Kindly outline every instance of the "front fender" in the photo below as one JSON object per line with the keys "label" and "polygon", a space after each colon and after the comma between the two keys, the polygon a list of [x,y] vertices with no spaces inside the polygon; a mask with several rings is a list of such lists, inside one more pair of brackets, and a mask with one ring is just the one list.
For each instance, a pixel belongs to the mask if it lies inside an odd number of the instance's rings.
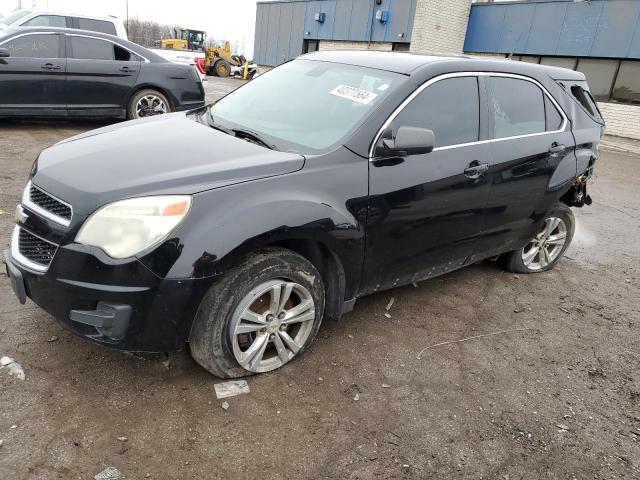
{"label": "front fender", "polygon": [[327,198],[327,191],[311,189],[295,189],[287,188],[292,182],[286,180],[296,175],[285,175],[200,193],[194,196],[192,207],[187,220],[176,232],[174,236],[153,252],[140,260],[156,274],[170,278],[200,278],[220,275],[233,265],[240,256],[264,246],[288,240],[309,240],[322,244],[336,254],[344,267],[347,278],[360,278],[364,253],[364,222],[359,221],[367,202],[356,200],[345,202],[337,198]]}

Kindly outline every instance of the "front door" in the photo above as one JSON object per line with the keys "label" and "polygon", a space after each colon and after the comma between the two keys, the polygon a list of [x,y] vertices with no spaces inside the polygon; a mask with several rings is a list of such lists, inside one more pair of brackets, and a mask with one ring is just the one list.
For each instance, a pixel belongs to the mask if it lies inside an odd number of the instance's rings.
{"label": "front door", "polygon": [[62,49],[61,35],[49,33],[30,34],[16,36],[0,44],[0,48],[8,50],[10,56],[0,58],[0,115],[65,115],[66,109],[64,97],[65,67],[66,63]]}
{"label": "front door", "polygon": [[474,250],[474,241],[481,232],[489,189],[485,174],[490,162],[491,150],[487,140],[485,97],[482,78],[461,74],[453,74],[431,80],[395,117],[383,135],[394,135],[400,126],[422,127],[434,131],[435,147],[431,153],[393,158],[372,158],[369,168],[370,188],[363,294],[428,278],[462,266]]}
{"label": "front door", "polygon": [[139,74],[141,64],[140,57],[112,42],[101,38],[76,35],[67,35],[67,106],[70,116],[77,115],[94,115],[119,116],[124,113],[129,96]]}

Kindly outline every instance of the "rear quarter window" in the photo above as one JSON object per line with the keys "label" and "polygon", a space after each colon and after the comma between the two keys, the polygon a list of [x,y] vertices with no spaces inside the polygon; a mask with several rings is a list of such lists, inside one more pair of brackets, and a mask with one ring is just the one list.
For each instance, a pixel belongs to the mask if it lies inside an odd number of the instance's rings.
{"label": "rear quarter window", "polygon": [[592,119],[601,124],[604,124],[604,121],[599,110],[596,102],[590,91],[586,82],[578,81],[559,81],[559,83],[565,90],[583,109]]}

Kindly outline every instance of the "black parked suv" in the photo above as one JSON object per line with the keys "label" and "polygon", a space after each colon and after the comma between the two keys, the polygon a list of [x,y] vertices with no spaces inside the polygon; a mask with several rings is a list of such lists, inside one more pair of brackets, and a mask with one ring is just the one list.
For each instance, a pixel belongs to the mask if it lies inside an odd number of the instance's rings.
{"label": "black parked suv", "polygon": [[337,318],[354,306],[355,299],[373,292],[427,279],[497,255],[510,271],[526,273],[553,269],[571,242],[575,223],[570,207],[590,203],[586,190],[604,125],[581,72],[515,62],[388,53],[326,52],[310,54],[272,70],[208,107],[111,126],[73,137],[43,151],[37,159],[16,213],[17,225],[5,257],[13,288],[23,303],[29,297],[79,336],[120,349],[171,352],[189,342],[192,355],[203,367],[219,377],[234,377],[277,369],[301,353],[312,341],[323,318]]}

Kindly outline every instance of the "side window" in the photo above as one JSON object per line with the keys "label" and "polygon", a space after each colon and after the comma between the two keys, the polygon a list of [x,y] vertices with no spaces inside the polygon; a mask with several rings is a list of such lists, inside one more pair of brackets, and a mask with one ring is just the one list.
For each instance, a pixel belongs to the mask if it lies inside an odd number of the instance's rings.
{"label": "side window", "polygon": [[58,27],[67,28],[67,18],[63,16],[57,15],[39,15],[22,24],[21,26],[29,26],[52,27]]}
{"label": "side window", "polygon": [[563,120],[561,115],[555,106],[549,98],[544,94],[545,109],[546,119],[546,131],[554,131],[559,130],[562,125]]}
{"label": "side window", "polygon": [[79,29],[92,31],[114,35],[116,35],[116,29],[114,24],[110,22],[106,21],[98,20],[91,19],[78,17],[76,18],[78,25]]}
{"label": "side window", "polygon": [[105,60],[114,60],[114,44],[103,40],[93,38],[71,36],[71,45],[73,54],[71,58],[80,59]]}
{"label": "side window", "polygon": [[494,123],[494,138],[501,138],[545,132],[546,124],[544,97],[542,90],[532,82],[518,79],[501,77],[491,77],[492,92],[491,101]]}
{"label": "side window", "polygon": [[26,35],[13,39],[1,45],[9,50],[11,57],[24,58],[59,58],[59,47],[60,35],[50,34],[39,34],[35,35]]}
{"label": "side window", "polygon": [[121,47],[114,45],[114,54],[115,60],[120,61],[139,61],[139,57],[136,55]]}
{"label": "side window", "polygon": [[394,135],[399,126],[410,126],[430,129],[434,132],[435,146],[440,147],[473,142],[479,140],[479,119],[480,115],[478,81],[476,77],[460,77],[440,80],[426,88],[411,101],[399,114],[393,121]]}

